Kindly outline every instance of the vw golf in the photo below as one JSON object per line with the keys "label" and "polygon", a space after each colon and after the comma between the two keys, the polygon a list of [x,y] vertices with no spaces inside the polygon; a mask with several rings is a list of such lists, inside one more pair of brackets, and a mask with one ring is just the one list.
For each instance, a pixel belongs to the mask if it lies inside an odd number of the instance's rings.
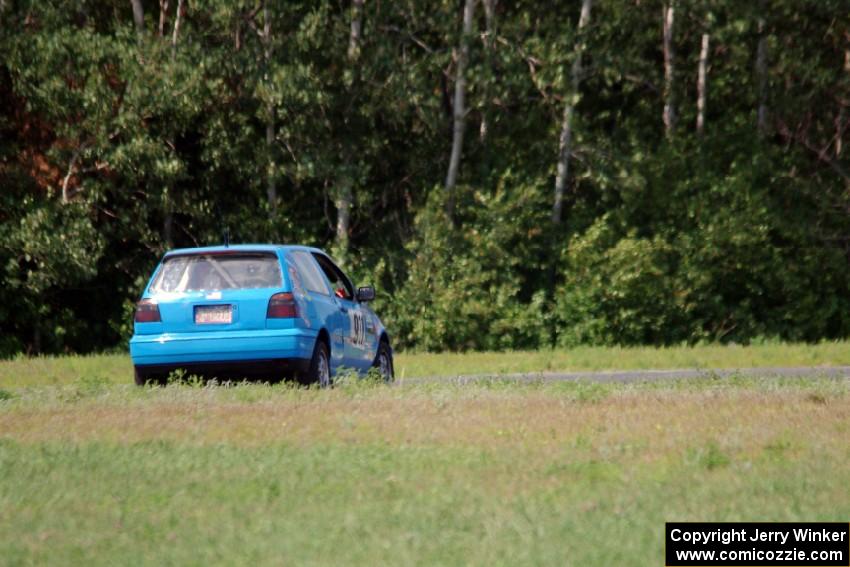
{"label": "vw golf", "polygon": [[304,246],[276,245],[233,245],[172,250],[166,254],[152,276],[136,308],[130,350],[137,384],[164,383],[173,370],[182,369],[189,374],[224,379],[258,377],[277,379],[292,377],[303,382],[329,386],[338,369],[344,367],[363,373],[375,367],[386,381],[393,380],[393,360],[389,337],[380,320],[366,304],[376,296],[372,286],[355,288],[342,270],[321,250]]}

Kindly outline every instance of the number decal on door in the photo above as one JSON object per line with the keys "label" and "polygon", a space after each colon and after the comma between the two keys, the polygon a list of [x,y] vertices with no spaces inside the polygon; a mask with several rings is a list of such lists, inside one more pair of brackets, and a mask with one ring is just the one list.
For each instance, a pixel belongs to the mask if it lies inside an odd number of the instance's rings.
{"label": "number decal on door", "polygon": [[349,315],[351,327],[352,344],[356,346],[365,346],[366,339],[365,322],[362,311],[358,309],[349,309]]}

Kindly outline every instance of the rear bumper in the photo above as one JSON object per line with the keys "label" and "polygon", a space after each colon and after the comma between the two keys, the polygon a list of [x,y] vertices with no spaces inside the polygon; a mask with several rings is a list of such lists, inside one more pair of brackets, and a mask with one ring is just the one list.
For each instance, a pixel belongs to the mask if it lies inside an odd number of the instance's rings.
{"label": "rear bumper", "polygon": [[307,374],[310,363],[309,359],[295,358],[291,359],[245,360],[237,361],[180,363],[145,365],[139,365],[135,366],[138,379],[144,381],[151,380],[157,382],[163,382],[171,373],[179,368],[185,371],[185,376],[196,376],[221,380],[237,380],[262,378],[274,380]]}
{"label": "rear bumper", "polygon": [[249,331],[178,333],[168,333],[149,335],[134,335],[130,342],[130,353],[134,365],[138,367],[187,368],[193,366],[223,364],[227,366],[262,366],[270,361],[278,365],[283,361],[292,361],[285,364],[301,364],[311,358],[317,334],[311,330],[301,329],[266,329]]}

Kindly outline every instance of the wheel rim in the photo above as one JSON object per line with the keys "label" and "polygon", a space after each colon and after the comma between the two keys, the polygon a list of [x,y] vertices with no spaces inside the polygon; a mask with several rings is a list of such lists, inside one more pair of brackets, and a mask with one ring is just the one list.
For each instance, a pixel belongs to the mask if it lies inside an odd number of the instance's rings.
{"label": "wheel rim", "polygon": [[330,375],[329,366],[326,353],[325,355],[324,350],[320,354],[318,362],[318,374],[319,382],[320,386],[325,387],[330,386]]}
{"label": "wheel rim", "polygon": [[391,366],[389,357],[385,350],[382,350],[379,357],[379,364],[381,376],[387,381],[389,381],[391,377]]}

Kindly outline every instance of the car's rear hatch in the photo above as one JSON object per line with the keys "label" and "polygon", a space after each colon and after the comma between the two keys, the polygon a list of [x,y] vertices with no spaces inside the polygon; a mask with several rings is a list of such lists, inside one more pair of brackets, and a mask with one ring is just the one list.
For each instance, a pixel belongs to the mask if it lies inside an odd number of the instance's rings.
{"label": "car's rear hatch", "polygon": [[148,291],[148,296],[158,304],[163,331],[176,333],[230,330],[242,330],[265,329],[269,299],[276,293],[283,291],[285,282],[277,255],[273,252],[240,250],[236,251],[212,252],[170,255],[165,258]]}

